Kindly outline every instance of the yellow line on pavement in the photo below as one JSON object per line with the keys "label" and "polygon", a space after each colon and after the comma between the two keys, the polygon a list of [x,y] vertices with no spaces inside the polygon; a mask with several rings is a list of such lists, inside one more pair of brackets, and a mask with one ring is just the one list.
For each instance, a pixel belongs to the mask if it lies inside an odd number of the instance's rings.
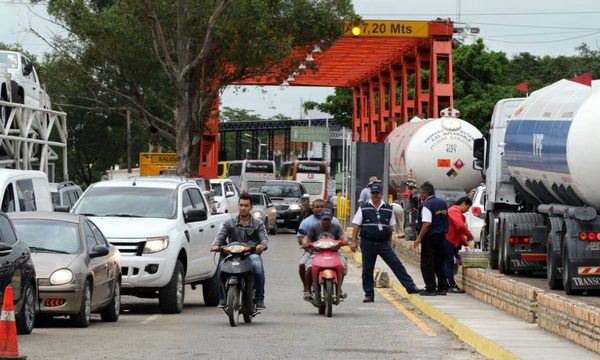
{"label": "yellow line on pavement", "polygon": [[392,296],[384,289],[378,288],[377,291],[387,300],[406,316],[410,320],[414,322],[419,328],[429,336],[433,337],[437,335],[432,329],[423,322],[413,313],[407,308],[399,301]]}

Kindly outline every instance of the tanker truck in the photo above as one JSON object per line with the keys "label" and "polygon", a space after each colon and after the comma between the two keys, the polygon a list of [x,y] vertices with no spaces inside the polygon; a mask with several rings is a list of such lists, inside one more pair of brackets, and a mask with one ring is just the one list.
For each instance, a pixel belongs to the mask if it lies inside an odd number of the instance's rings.
{"label": "tanker truck", "polygon": [[600,152],[598,115],[600,104],[599,80],[594,82],[592,87],[567,80],[562,80],[535,92],[525,99],[503,99],[495,105],[489,133],[474,142],[475,167],[485,173],[486,189],[486,224],[484,228],[485,247],[490,250],[491,266],[506,274],[518,271],[546,270],[548,286],[552,289],[563,289],[569,295],[600,288],[600,217],[596,214],[600,207]]}
{"label": "tanker truck", "polygon": [[412,240],[416,239],[416,225],[417,203],[415,187],[427,181],[434,185],[437,197],[443,199],[449,204],[463,196],[482,182],[482,174],[471,166],[473,159],[473,140],[482,136],[480,131],[469,123],[459,118],[460,114],[456,109],[448,108],[441,111],[440,119],[420,119],[416,117],[409,122],[399,126],[390,133],[384,142],[390,143],[390,167],[389,178],[391,187],[397,190],[400,195],[400,200],[405,211],[405,232],[407,239]]}

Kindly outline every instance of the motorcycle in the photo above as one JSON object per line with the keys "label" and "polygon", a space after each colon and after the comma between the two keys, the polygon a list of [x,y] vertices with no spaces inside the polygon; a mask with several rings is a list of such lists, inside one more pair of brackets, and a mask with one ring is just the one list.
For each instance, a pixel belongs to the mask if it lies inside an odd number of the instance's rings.
{"label": "motorcycle", "polygon": [[338,254],[338,250],[343,243],[339,240],[335,240],[328,237],[322,237],[314,242],[309,244],[309,248],[316,252],[314,256],[311,269],[311,273],[313,280],[313,297],[312,304],[318,308],[319,314],[324,314],[328,317],[332,317],[332,305],[337,305],[342,301],[341,294],[341,285],[340,281],[344,273],[344,268],[341,260]]}
{"label": "motorcycle", "polygon": [[249,255],[254,252],[256,246],[252,246],[239,242],[234,242],[219,248],[223,257],[220,273],[220,280],[225,292],[226,305],[224,310],[228,317],[230,325],[235,328],[238,325],[240,313],[245,323],[251,323],[254,316],[258,314],[255,301],[254,272]]}

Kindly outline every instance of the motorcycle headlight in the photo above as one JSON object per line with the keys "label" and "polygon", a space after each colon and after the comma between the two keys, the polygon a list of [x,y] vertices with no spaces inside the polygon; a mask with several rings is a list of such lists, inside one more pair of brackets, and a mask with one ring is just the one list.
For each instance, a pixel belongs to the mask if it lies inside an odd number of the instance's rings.
{"label": "motorcycle headlight", "polygon": [[73,273],[68,269],[60,269],[52,273],[49,280],[51,285],[61,285],[66,284],[72,281],[73,279]]}
{"label": "motorcycle headlight", "polygon": [[225,247],[225,252],[230,253],[236,254],[249,251],[251,250],[251,247],[244,245],[234,244],[236,245],[230,245]]}
{"label": "motorcycle headlight", "polygon": [[256,218],[260,218],[262,215],[262,213],[258,211],[257,211],[253,213],[253,216]]}
{"label": "motorcycle headlight", "polygon": [[300,210],[300,208],[301,210],[300,205],[296,204],[291,204],[289,207],[289,209],[294,211],[296,210]]}
{"label": "motorcycle headlight", "polygon": [[145,244],[144,248],[143,253],[147,253],[146,254],[159,252],[165,250],[168,246],[169,242],[169,238],[166,236],[162,237],[157,237],[147,238]]}

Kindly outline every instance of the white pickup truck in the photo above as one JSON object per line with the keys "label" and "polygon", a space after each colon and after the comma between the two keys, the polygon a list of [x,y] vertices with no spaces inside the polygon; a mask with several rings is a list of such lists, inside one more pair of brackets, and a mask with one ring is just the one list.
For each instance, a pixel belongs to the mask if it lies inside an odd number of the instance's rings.
{"label": "white pickup truck", "polygon": [[161,311],[168,313],[180,313],[183,309],[185,290],[185,284],[191,284],[193,289],[199,284],[203,284],[203,294],[205,305],[216,306],[219,300],[216,273],[217,260],[210,251],[211,245],[221,225],[230,215],[225,214],[213,215],[210,211],[200,189],[194,181],[179,177],[138,177],[128,180],[115,180],[96,183],[89,187],[74,206],[72,212],[79,214],[86,214],[101,230],[109,242],[116,246],[121,252],[122,284],[122,293],[147,298],[158,298]]}
{"label": "white pickup truck", "polygon": [[0,53],[0,100],[22,104],[34,107],[51,109],[50,100],[48,95],[41,85],[36,71],[31,61],[25,56],[19,52],[7,51],[2,50]]}

